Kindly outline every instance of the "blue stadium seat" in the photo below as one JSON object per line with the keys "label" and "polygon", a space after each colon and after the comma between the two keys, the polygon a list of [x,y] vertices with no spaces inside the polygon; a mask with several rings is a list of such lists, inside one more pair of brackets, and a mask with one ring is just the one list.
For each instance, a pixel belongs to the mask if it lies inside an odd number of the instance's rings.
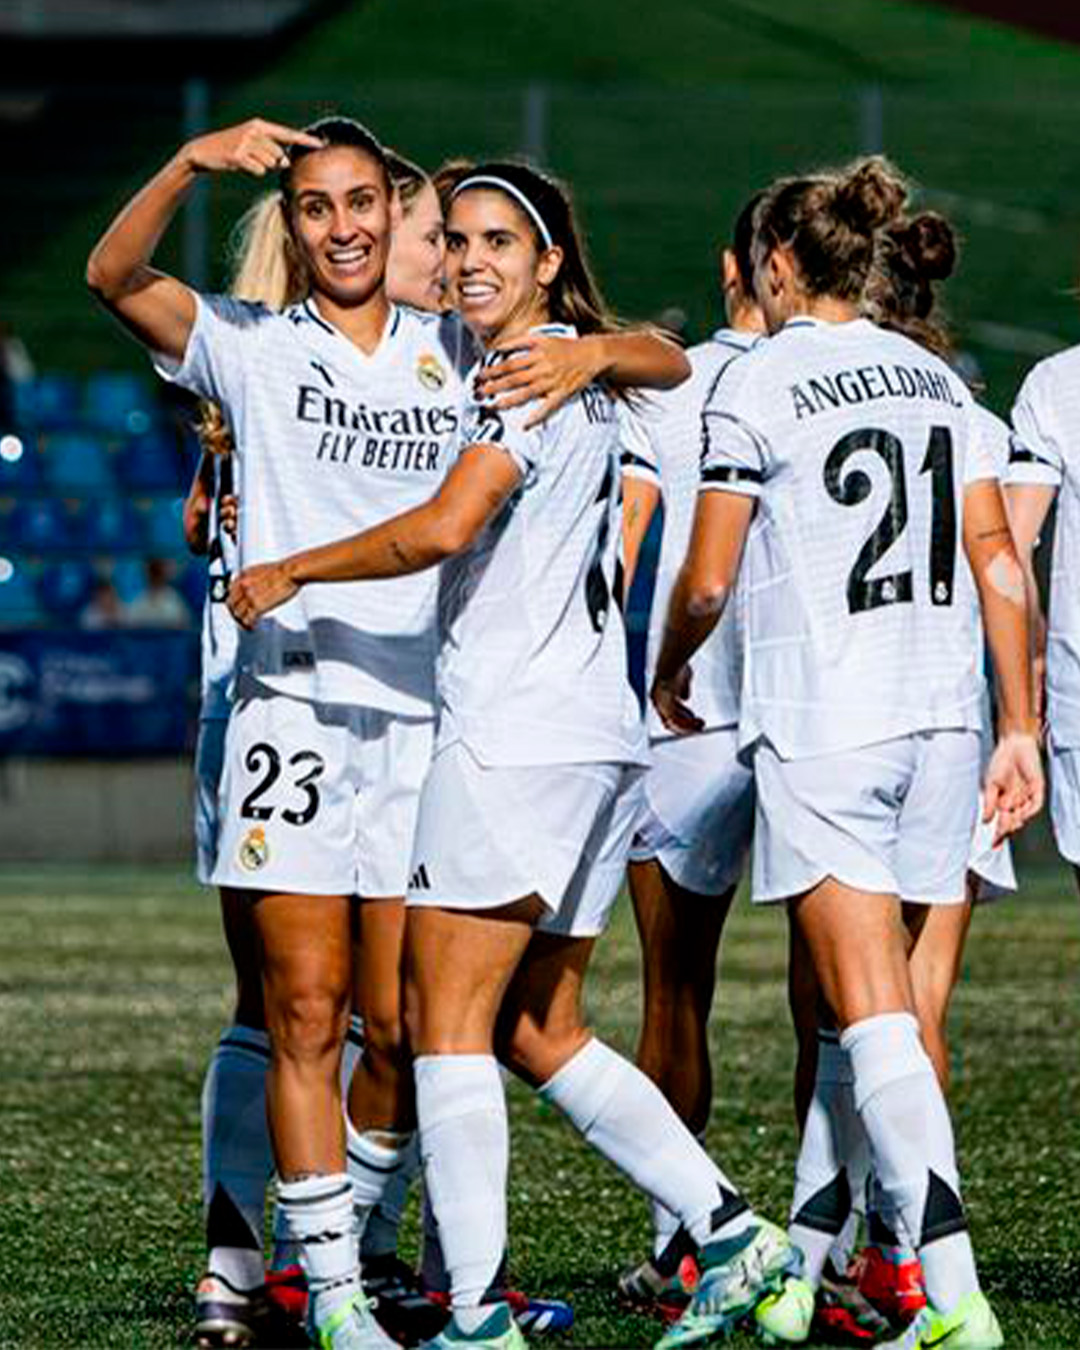
{"label": "blue stadium seat", "polygon": [[31,436],[17,434],[13,432],[3,432],[0,436],[0,493],[36,489],[41,483],[41,465],[35,439]]}
{"label": "blue stadium seat", "polygon": [[39,599],[32,574],[25,563],[0,557],[0,627],[19,627],[36,626],[47,622],[48,616]]}
{"label": "blue stadium seat", "polygon": [[155,406],[149,378],[132,372],[102,371],[90,375],[86,381],[84,399],[84,413],[88,424],[109,435],[123,435],[144,433],[150,429],[155,419]]}
{"label": "blue stadium seat", "polygon": [[81,559],[68,558],[44,566],[38,582],[38,594],[43,605],[56,619],[69,622],[75,619],[79,611],[88,600],[93,588],[95,577],[94,570],[90,563]]}
{"label": "blue stadium seat", "polygon": [[84,548],[98,552],[112,553],[143,552],[145,547],[145,530],[143,517],[126,497],[108,496],[82,503],[77,515],[77,542]]}
{"label": "blue stadium seat", "polygon": [[205,559],[192,559],[179,571],[174,582],[195,617],[201,616],[207,593],[207,569]]}
{"label": "blue stadium seat", "polygon": [[162,426],[130,438],[121,450],[119,460],[119,476],[128,490],[135,493],[186,490],[190,476],[187,471],[176,436],[168,426]]}
{"label": "blue stadium seat", "polygon": [[80,424],[82,416],[82,389],[77,377],[61,372],[48,372],[37,375],[32,381],[27,381],[19,396],[25,424],[45,431],[74,429]]}
{"label": "blue stadium seat", "polygon": [[144,557],[129,557],[116,560],[111,569],[111,580],[122,602],[129,603],[144,591],[146,584],[146,565]]}
{"label": "blue stadium seat", "polygon": [[110,456],[105,444],[97,435],[77,432],[64,432],[51,435],[45,439],[44,452],[45,477],[51,486],[59,491],[112,491],[115,485]]}
{"label": "blue stadium seat", "polygon": [[183,498],[178,496],[159,496],[142,503],[146,550],[151,554],[167,556],[186,552],[182,523]]}
{"label": "blue stadium seat", "polygon": [[10,517],[12,546],[26,552],[56,552],[68,550],[79,543],[74,529],[72,512],[64,503],[53,498],[35,498],[19,502]]}

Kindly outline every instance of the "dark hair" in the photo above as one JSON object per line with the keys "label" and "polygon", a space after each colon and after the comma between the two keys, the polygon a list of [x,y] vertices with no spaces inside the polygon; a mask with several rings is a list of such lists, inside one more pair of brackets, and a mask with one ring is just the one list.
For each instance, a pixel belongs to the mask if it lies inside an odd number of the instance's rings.
{"label": "dark hair", "polygon": [[442,210],[445,218],[455,186],[474,168],[474,162],[465,157],[455,157],[443,162],[430,178],[439,197]]}
{"label": "dark hair", "polygon": [[[303,129],[307,134],[320,138],[324,143],[324,148],[343,146],[357,149],[370,156],[382,170],[388,192],[392,186],[392,176],[386,150],[370,130],[355,119],[338,115],[332,115],[317,120]],[[288,201],[291,194],[292,169],[305,157],[315,152],[311,146],[293,145],[286,148],[288,166],[281,171],[280,188]]]}
{"label": "dark hair", "polygon": [[[592,276],[575,220],[569,191],[563,184],[521,161],[493,161],[475,165],[459,178],[451,194],[451,202],[475,178],[501,179],[513,190],[503,192],[526,221],[538,250],[543,251],[548,245],[534,219],[513,193],[520,193],[543,222],[553,245],[562,249],[563,257],[558,273],[548,289],[548,307],[551,320],[572,324],[583,334],[613,330],[617,325]],[[477,183],[478,188],[500,191],[496,183]]]}
{"label": "dark hair", "polygon": [[811,296],[827,295],[846,300],[860,299],[873,262],[879,232],[899,217],[909,196],[908,182],[884,157],[876,156],[858,161],[844,170],[780,181],[766,192],[756,211],[754,248],[767,253],[780,246],[791,249],[803,285]]}
{"label": "dark hair", "polygon": [[867,316],[880,326],[901,332],[948,360],[953,355],[953,343],[945,319],[936,311],[937,301],[935,283],[945,280],[954,271],[958,254],[955,232],[946,218],[934,211],[923,211],[912,217],[903,217],[883,231],[865,290],[862,307]]}
{"label": "dark hair", "polygon": [[384,153],[391,182],[399,197],[404,215],[408,214],[425,186],[431,181],[428,175],[419,165],[391,149],[387,148]]}
{"label": "dark hair", "polygon": [[754,270],[753,247],[755,224],[755,212],[766,195],[765,191],[759,191],[752,196],[743,207],[736,218],[732,232],[729,248],[735,260],[740,282],[744,291],[752,297],[753,291],[753,276]]}

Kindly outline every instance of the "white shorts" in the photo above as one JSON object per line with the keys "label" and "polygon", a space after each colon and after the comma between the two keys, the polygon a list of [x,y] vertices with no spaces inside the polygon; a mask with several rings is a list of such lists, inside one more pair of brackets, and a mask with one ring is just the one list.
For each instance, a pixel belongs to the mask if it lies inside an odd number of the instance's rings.
{"label": "white shorts", "polygon": [[195,754],[194,822],[196,851],[196,873],[198,881],[204,885],[210,884],[217,857],[220,826],[218,803],[220,782],[222,773],[227,719],[222,717],[200,719]]}
{"label": "white shorts", "polygon": [[982,802],[980,797],[979,810],[969,861],[969,870],[976,878],[974,899],[976,903],[984,903],[999,898],[1003,895],[1018,890],[1010,844],[1007,839],[995,848],[993,844],[996,821],[984,822],[982,818]]}
{"label": "white shorts", "polygon": [[752,771],[738,759],[738,732],[736,727],[722,727],[683,737],[666,738],[652,743],[652,759],[644,784],[645,807],[631,851],[631,861],[657,859],[679,887],[706,896],[719,896],[738,883],[750,847],[754,820],[754,780]]}
{"label": "white shorts", "polygon": [[235,703],[228,725],[220,797],[220,844],[212,881],[218,885],[304,895],[404,896],[406,888],[420,789],[430,763],[434,722],[375,709],[316,703],[290,698],[256,685]]}
{"label": "white shorts", "polygon": [[925,904],[954,904],[966,901],[965,885],[978,806],[981,738],[976,731],[951,730],[920,733],[841,753],[783,762],[768,741],[758,742],[754,756],[757,796],[752,899],[766,903],[802,894],[829,876],[850,887]]}
{"label": "white shorts", "polygon": [[1062,857],[1074,865],[1080,865],[1080,750],[1056,745],[1051,736],[1049,751],[1050,802],[1052,827],[1057,848]]}
{"label": "white shorts", "polygon": [[421,796],[407,904],[468,911],[492,909],[537,893],[548,911],[537,926],[540,930],[575,937],[593,937],[602,932],[623,880],[631,837],[641,809],[641,767],[608,762],[531,766],[483,766],[460,740],[437,752]]}

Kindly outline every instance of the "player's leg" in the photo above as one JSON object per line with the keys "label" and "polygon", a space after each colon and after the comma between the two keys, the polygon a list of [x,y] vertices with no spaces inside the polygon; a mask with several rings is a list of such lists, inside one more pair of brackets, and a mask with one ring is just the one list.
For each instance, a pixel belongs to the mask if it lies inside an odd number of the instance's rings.
{"label": "player's leg", "polygon": [[345,1166],[345,1131],[339,1067],[349,1016],[351,980],[351,915],[355,854],[353,759],[347,710],[285,698],[254,685],[234,707],[229,726],[222,789],[222,838],[214,880],[249,890],[262,964],[263,996],[271,1049],[265,1106],[278,1177],[278,1198],[288,1235],[296,1243],[308,1284],[308,1325],[318,1344],[329,1348],[389,1345],[371,1317],[360,1291],[350,1183]]}
{"label": "player's leg", "polygon": [[515,903],[479,910],[448,910],[427,904],[408,907],[406,942],[406,1016],[414,1063],[425,1188],[435,1215],[450,1288],[452,1322],[446,1334],[456,1340],[509,1347],[521,1343],[507,1305],[500,1297],[500,1272],[507,1243],[506,1200],[509,1142],[502,1078],[494,1052],[494,1029],[499,1006],[543,906],[538,897],[526,895]]}
{"label": "player's leg", "polygon": [[[869,1140],[874,1171],[923,1260],[929,1296],[939,1313],[981,1298],[961,1200],[951,1125],[942,1090],[919,1035],[898,892],[923,900],[962,896],[974,817],[978,777],[977,738],[943,732],[942,738],[912,738],[869,748],[852,756],[831,756],[829,764],[784,763],[771,753],[759,756],[757,787],[774,822],[785,805],[787,849],[762,860],[767,874],[792,876],[801,850],[817,848],[833,859],[838,869],[873,881],[856,885],[830,875],[806,888],[792,903],[826,1001],[840,1030],[840,1048],[848,1058],[856,1107]],[[933,866],[911,859],[931,851]],[[857,816],[859,832],[848,828]]]}
{"label": "player's leg", "polygon": [[[266,1308],[258,1291],[264,1280],[263,1239],[265,1197],[272,1161],[265,1115],[265,1079],[270,1047],[265,1027],[258,954],[250,908],[241,892],[224,888],[219,891],[223,928],[236,979],[236,1001],[232,1022],[223,1031],[208,1064],[201,1097],[203,1197],[207,1253],[205,1272],[195,1291],[195,1340],[203,1346],[244,1345],[257,1335]],[[201,720],[195,758],[195,817],[197,874],[202,884],[209,884],[217,856],[219,833],[219,796],[227,718],[209,718]]]}

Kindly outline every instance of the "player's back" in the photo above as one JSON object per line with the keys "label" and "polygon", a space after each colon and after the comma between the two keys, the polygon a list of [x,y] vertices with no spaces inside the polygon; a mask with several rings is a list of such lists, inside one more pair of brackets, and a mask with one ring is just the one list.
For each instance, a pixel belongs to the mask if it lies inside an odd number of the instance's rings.
{"label": "player's back", "polygon": [[744,741],[765,734],[783,756],[796,757],[855,747],[935,727],[977,726],[983,674],[975,618],[958,579],[966,565],[962,552],[962,505],[965,482],[985,475],[969,392],[948,366],[909,340],[862,320],[832,324],[800,317],[742,359],[721,385],[707,412],[703,482],[761,493],[743,567],[747,609]]}

